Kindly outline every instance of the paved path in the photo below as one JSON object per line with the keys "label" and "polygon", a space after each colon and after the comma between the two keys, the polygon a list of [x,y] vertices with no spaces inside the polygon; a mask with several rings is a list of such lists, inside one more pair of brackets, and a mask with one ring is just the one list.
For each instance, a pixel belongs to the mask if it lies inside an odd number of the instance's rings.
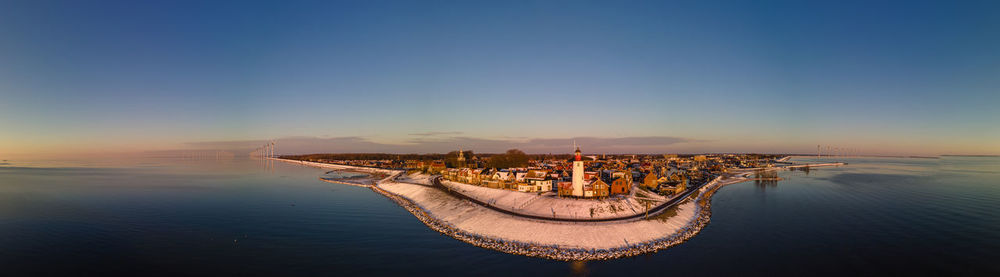
{"label": "paved path", "polygon": [[[504,214],[533,219],[554,221],[571,222],[606,222],[642,219],[646,217],[646,213],[637,214],[626,216],[610,218],[593,219],[565,218],[539,216],[519,213],[494,206],[445,187],[440,181],[440,177],[436,177],[431,180],[433,187],[437,188],[457,198],[467,200],[476,204]],[[649,208],[648,216],[653,216],[678,203],[700,189],[705,184],[701,184],[687,190],[680,196],[672,198],[662,204]]]}

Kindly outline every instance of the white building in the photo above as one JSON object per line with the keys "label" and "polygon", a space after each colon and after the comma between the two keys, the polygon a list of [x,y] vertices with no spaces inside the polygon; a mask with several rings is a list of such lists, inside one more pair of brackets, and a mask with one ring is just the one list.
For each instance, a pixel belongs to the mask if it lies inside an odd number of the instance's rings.
{"label": "white building", "polygon": [[575,156],[573,164],[572,181],[572,193],[571,195],[579,197],[584,197],[584,167],[583,162],[581,159],[581,152],[578,146],[575,151]]}
{"label": "white building", "polygon": [[546,192],[552,190],[552,180],[547,180],[548,172],[543,170],[532,170],[527,172],[523,178],[526,182],[532,186],[531,191],[534,192]]}

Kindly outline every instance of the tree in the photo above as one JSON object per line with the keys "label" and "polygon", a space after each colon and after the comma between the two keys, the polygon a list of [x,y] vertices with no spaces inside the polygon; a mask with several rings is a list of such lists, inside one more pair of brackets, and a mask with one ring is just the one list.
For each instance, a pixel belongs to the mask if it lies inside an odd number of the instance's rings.
{"label": "tree", "polygon": [[510,164],[510,167],[526,167],[528,164],[528,157],[523,151],[516,149],[511,149],[506,152],[507,159]]}
{"label": "tree", "polygon": [[520,150],[516,149],[509,149],[506,153],[502,154],[494,155],[489,158],[488,167],[493,168],[501,168],[522,167],[526,167],[528,163],[529,158],[527,154]]}

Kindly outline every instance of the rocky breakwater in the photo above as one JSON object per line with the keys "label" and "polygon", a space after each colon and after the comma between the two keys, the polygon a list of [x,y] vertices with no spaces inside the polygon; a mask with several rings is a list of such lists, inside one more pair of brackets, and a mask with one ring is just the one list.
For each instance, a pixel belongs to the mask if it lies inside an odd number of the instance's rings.
{"label": "rocky breakwater", "polygon": [[[693,198],[688,199],[682,204],[695,209],[693,213],[680,213],[672,215],[662,215],[658,218],[644,219],[633,221],[592,224],[579,223],[571,228],[579,232],[587,232],[589,228],[597,232],[604,232],[609,226],[618,225],[627,231],[631,225],[649,223],[641,221],[657,221],[682,224],[664,224],[664,228],[673,229],[656,237],[631,243],[626,240],[616,247],[602,247],[608,242],[593,242],[594,247],[588,247],[584,244],[566,245],[554,240],[549,243],[478,233],[436,216],[447,212],[441,211],[435,213],[412,199],[387,190],[378,185],[370,187],[372,190],[390,199],[408,211],[431,229],[451,237],[476,246],[512,254],[551,259],[571,261],[613,259],[655,252],[681,243],[693,237],[709,222],[711,215],[711,197],[722,186],[738,182],[740,178],[723,179],[720,177],[703,186]],[[525,221],[535,222],[540,229],[549,227],[535,220],[523,219]],[[523,230],[527,232],[545,232],[550,230]],[[467,201],[458,201],[463,205],[476,205]],[[611,240],[620,239],[613,236],[601,236]],[[576,223],[557,223],[563,225]],[[504,220],[510,220],[508,215]]]}

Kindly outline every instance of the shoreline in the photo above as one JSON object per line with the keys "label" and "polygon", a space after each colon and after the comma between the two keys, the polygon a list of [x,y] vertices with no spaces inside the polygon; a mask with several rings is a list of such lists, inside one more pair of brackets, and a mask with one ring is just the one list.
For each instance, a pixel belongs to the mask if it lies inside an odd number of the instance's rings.
{"label": "shoreline", "polygon": [[[656,252],[682,243],[694,237],[710,222],[711,214],[711,196],[724,186],[743,182],[749,180],[742,176],[751,173],[746,173],[725,179],[717,178],[713,184],[704,186],[700,189],[697,197],[685,199],[686,202],[694,202],[695,212],[686,220],[684,225],[668,235],[654,239],[635,243],[626,242],[626,246],[605,248],[568,247],[564,245],[552,244],[542,244],[492,237],[478,234],[464,230],[434,216],[432,212],[407,197],[395,194],[377,186],[371,186],[372,190],[392,200],[412,214],[419,220],[433,230],[453,238],[479,247],[516,255],[566,261],[610,260]],[[571,225],[584,226],[591,225],[584,223]],[[606,223],[613,225],[621,223]]]}
{"label": "shoreline", "polygon": [[[419,220],[431,229],[449,237],[483,248],[516,255],[565,261],[607,260],[639,255],[658,251],[681,243],[695,236],[709,222],[710,214],[710,201],[701,201],[705,206],[699,209],[698,216],[680,231],[671,236],[652,241],[639,243],[624,247],[603,249],[568,248],[557,245],[540,245],[532,243],[513,241],[480,235],[465,231],[434,217],[419,205],[404,197],[396,195],[375,186],[370,186],[372,190],[395,202],[412,214]],[[718,186],[710,192],[712,193],[722,186]]]}
{"label": "shoreline", "polygon": [[[372,185],[364,186],[401,206],[429,228],[446,236],[483,248],[516,255],[566,261],[608,260],[652,253],[680,244],[694,237],[711,221],[711,198],[722,187],[751,180],[748,176],[759,170],[792,170],[789,166],[743,170],[716,178],[702,186],[674,205],[647,219],[600,223],[578,222],[567,223],[546,221],[501,214],[470,202],[449,196],[428,184],[398,182],[394,179],[405,172],[399,171],[280,159],[276,160],[324,168],[378,171],[391,174]],[[595,240],[577,239],[566,241],[550,237],[536,237],[538,233],[552,233],[563,234],[567,231],[586,237],[604,233]],[[840,166],[844,163],[827,163],[825,164],[799,165],[794,167]],[[492,230],[498,225],[519,225],[511,230]],[[666,210],[674,210],[674,215],[666,216]],[[623,242],[614,240],[616,234]],[[626,238],[638,239],[635,243]]]}

